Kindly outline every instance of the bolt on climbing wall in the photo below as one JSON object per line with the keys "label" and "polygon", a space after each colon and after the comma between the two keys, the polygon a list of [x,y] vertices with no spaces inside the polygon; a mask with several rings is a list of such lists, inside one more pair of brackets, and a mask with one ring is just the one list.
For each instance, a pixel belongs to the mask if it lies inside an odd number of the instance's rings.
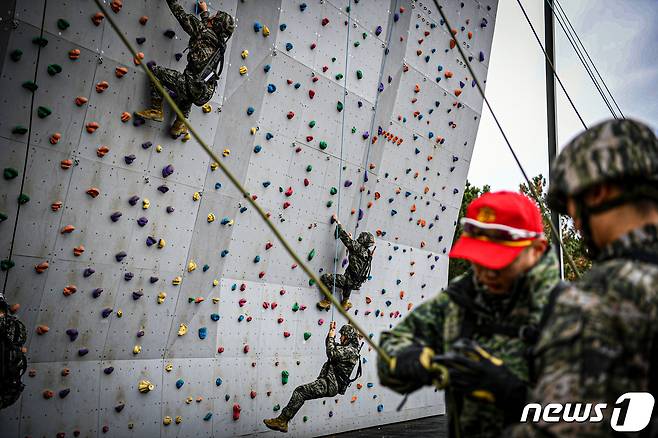
{"label": "bolt on climbing wall", "polygon": [[[0,190],[0,260],[8,303],[28,328],[26,388],[18,402],[0,413],[1,436],[232,436],[268,432],[260,420],[278,415],[295,386],[315,379],[325,359],[324,340],[331,318],[344,322],[338,312],[317,310],[320,294],[250,206],[190,136],[172,139],[167,132],[174,115],[165,107],[165,123],[146,121],[133,114],[149,104],[148,79],[139,66],[141,62],[183,71],[188,38],[161,0],[107,0],[108,11],[140,54],[134,60],[92,0],[39,0],[16,3],[0,35],[1,76],[0,156],[3,178]],[[292,245],[318,274],[345,270],[346,249],[334,239],[331,216],[336,213],[349,232],[373,231],[377,247],[369,280],[352,294],[351,314],[377,342],[380,332],[398,323],[415,306],[439,292],[447,281],[447,259],[483,102],[432,1],[327,0],[209,1],[210,11],[224,10],[234,16],[238,27],[227,44],[224,70],[211,102],[191,110],[190,121],[265,210]],[[376,354],[365,345],[361,351],[364,373],[342,396],[308,402],[289,426],[294,436],[321,435],[443,413],[441,393],[428,389],[414,394],[399,412],[400,396],[380,386],[376,373]],[[496,0],[441,0],[447,16],[480,81],[485,82],[496,11]],[[193,0],[178,0],[188,13],[199,12]]]}

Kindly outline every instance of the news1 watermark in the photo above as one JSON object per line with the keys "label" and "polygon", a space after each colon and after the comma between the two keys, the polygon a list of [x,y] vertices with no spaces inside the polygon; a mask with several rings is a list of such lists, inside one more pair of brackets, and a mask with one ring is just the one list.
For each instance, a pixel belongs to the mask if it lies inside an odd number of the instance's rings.
{"label": "news1 watermark", "polygon": [[[587,422],[602,422],[605,418],[604,412],[608,409],[607,403],[550,403],[543,406],[536,403],[530,403],[525,406],[521,418],[520,423],[543,421],[547,423],[568,422],[582,423]],[[650,421],[655,402],[653,395],[646,392],[630,392],[622,395],[617,399],[613,407],[610,422],[612,429],[619,432],[637,432],[646,428]]]}

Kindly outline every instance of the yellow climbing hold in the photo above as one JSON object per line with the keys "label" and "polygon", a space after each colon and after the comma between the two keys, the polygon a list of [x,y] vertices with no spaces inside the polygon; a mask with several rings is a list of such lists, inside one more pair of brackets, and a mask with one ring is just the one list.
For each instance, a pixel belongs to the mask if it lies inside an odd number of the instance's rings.
{"label": "yellow climbing hold", "polygon": [[226,157],[230,155],[230,148],[229,150],[228,148],[223,151],[223,156]]}
{"label": "yellow climbing hold", "polygon": [[185,403],[189,405],[193,401],[193,397],[192,396],[188,396],[185,400]]}
{"label": "yellow climbing hold", "polygon": [[242,59],[246,59],[249,55],[248,49],[247,51],[246,49],[242,51],[241,54]]}
{"label": "yellow climbing hold", "polygon": [[194,261],[190,261],[187,268],[188,272],[192,272],[192,271],[196,270],[197,266],[197,265]]}
{"label": "yellow climbing hold", "polygon": [[161,145],[158,144],[155,149],[158,153],[162,152],[162,148],[163,149]]}
{"label": "yellow climbing hold", "polygon": [[167,296],[165,292],[160,292],[157,297],[157,302],[158,304],[162,304],[166,298],[166,296]]}
{"label": "yellow climbing hold", "polygon": [[165,416],[163,419],[163,424],[166,426],[170,425],[172,422],[172,417],[170,416]]}
{"label": "yellow climbing hold", "polygon": [[258,129],[256,127],[252,127],[251,129],[250,127],[250,133],[251,135],[255,135],[255,133],[256,133]]}
{"label": "yellow climbing hold", "polygon": [[189,132],[187,133],[183,136],[181,140],[183,141],[181,142],[186,142],[190,140],[192,138],[190,133]]}
{"label": "yellow climbing hold", "polygon": [[199,192],[195,192],[192,197],[193,201],[199,201],[199,200],[201,196]]}
{"label": "yellow climbing hold", "polygon": [[180,424],[182,421],[182,416],[176,416],[175,421],[176,424]]}
{"label": "yellow climbing hold", "polygon": [[166,246],[166,241],[163,239],[159,239],[158,244],[158,248],[162,249],[163,248]]}
{"label": "yellow climbing hold", "polygon": [[247,67],[245,66],[241,66],[239,70],[240,75],[245,75],[248,71]]}
{"label": "yellow climbing hold", "polygon": [[214,279],[213,282],[213,286],[215,286],[215,287],[219,285],[219,281],[216,279]]}
{"label": "yellow climbing hold", "polygon": [[267,26],[263,26],[262,33],[262,35],[266,37],[270,35],[270,30]]}
{"label": "yellow climbing hold", "polygon": [[179,328],[178,332],[178,336],[183,336],[187,333],[188,329],[188,327],[186,324],[182,323],[181,322]]}
{"label": "yellow climbing hold", "polygon": [[136,354],[134,355],[141,353],[142,349],[143,348],[139,345],[135,345],[133,349],[133,354]]}
{"label": "yellow climbing hold", "polygon": [[165,366],[165,371],[167,372],[171,372],[173,369],[173,364],[169,363],[168,362]]}
{"label": "yellow climbing hold", "polygon": [[148,199],[144,199],[143,202],[143,209],[148,209],[150,206],[150,201]]}
{"label": "yellow climbing hold", "polygon": [[209,223],[214,222],[216,218],[214,214],[213,213],[209,213],[207,216],[207,222]]}
{"label": "yellow climbing hold", "polygon": [[202,106],[202,111],[205,113],[210,113],[212,111],[212,107],[210,103],[207,103]]}
{"label": "yellow climbing hold", "polygon": [[220,299],[217,297],[213,297],[212,300],[213,304],[215,304],[219,303]]}
{"label": "yellow climbing hold", "polygon": [[213,171],[217,170],[217,169],[219,166],[220,165],[216,162],[212,162],[210,165],[211,170]]}
{"label": "yellow climbing hold", "polygon": [[181,276],[177,276],[172,280],[172,284],[175,285],[180,285],[182,281],[182,277]]}
{"label": "yellow climbing hold", "polygon": [[120,308],[117,312],[117,317],[120,318],[123,316],[123,312]]}
{"label": "yellow climbing hold", "polygon": [[140,380],[138,384],[138,389],[140,393],[147,393],[151,391],[155,388],[154,384],[147,380]]}

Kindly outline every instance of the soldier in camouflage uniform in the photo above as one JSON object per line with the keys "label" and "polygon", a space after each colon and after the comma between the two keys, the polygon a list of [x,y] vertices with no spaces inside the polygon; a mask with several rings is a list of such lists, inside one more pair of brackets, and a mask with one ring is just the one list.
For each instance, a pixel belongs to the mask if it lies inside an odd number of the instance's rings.
{"label": "soldier in camouflage uniform", "polygon": [[[166,0],[172,12],[190,38],[188,46],[187,65],[182,74],[175,70],[158,66],[152,68],[153,73],[164,87],[169,90],[184,116],[188,119],[192,104],[202,106],[211,99],[215,91],[218,78],[223,68],[223,59],[227,41],[231,36],[235,28],[234,18],[225,12],[220,11],[211,18],[204,0],[198,3],[201,10],[200,20],[190,13],[186,13],[176,0]],[[136,113],[139,117],[156,121],[164,121],[163,106],[163,98],[151,82],[151,107]],[[177,117],[170,130],[171,135],[175,138],[188,133],[182,120]]]}
{"label": "soldier in camouflage uniform", "polygon": [[[390,366],[380,359],[378,369],[381,383],[400,393],[407,394],[433,382],[435,376],[432,372],[433,356],[453,351],[456,341],[464,339],[474,340],[503,359],[518,378],[527,381],[529,373],[528,351],[536,341],[539,322],[550,292],[559,281],[558,261],[544,236],[541,215],[535,203],[523,195],[515,192],[498,192],[484,194],[470,204],[463,220],[464,233],[451,250],[450,257],[468,259],[473,268],[450,283],[446,291],[419,306],[391,331],[382,333],[379,345],[394,359]],[[450,436],[475,437],[499,437],[506,422],[503,410],[489,403],[470,399],[457,389],[447,388],[446,397]]]}
{"label": "soldier in camouflage uniform", "polygon": [[[550,403],[606,403],[602,421],[564,422],[559,411],[560,422],[546,422],[542,415],[538,423],[530,422],[515,426],[505,435],[517,437],[609,437],[621,435],[611,427],[612,411],[619,397],[628,392],[648,392],[658,398],[658,141],[653,131],[641,122],[626,120],[608,120],[592,127],[572,140],[557,157],[552,169],[549,192],[549,205],[560,213],[569,214],[582,234],[594,259],[592,268],[577,281],[552,297],[547,318],[535,351],[537,375],[536,385],[527,400],[545,407]],[[482,388],[495,395],[494,399],[518,420],[526,401],[525,397],[513,396],[520,403],[508,403],[505,389],[515,385],[505,367],[482,363],[464,363],[470,369],[472,388]],[[642,433],[631,436],[658,437],[657,410],[654,406],[652,420]],[[624,424],[625,419],[618,418],[616,425]]]}
{"label": "soldier in camouflage uniform", "polygon": [[[348,250],[348,265],[344,274],[323,274],[320,279],[325,284],[329,290],[332,290],[335,283],[335,288],[342,291],[342,299],[341,304],[345,310],[349,310],[353,306],[349,300],[352,290],[358,290],[361,286],[369,277],[374,251],[374,247],[371,251],[369,248],[375,244],[374,236],[368,232],[362,232],[356,240],[352,239],[350,235],[342,228],[342,225],[335,215],[331,218],[337,223],[336,233]],[[317,303],[317,307],[322,310],[329,310],[331,302],[325,298]]]}
{"label": "soldier in camouflage uniform", "polygon": [[354,368],[359,361],[359,344],[357,332],[351,325],[343,325],[339,332],[341,336],[340,344],[336,345],[335,336],[336,323],[332,320],[326,342],[326,353],[328,360],[324,364],[316,380],[310,383],[298,386],[294,391],[286,407],[284,407],[278,417],[264,420],[265,425],[271,429],[287,433],[289,422],[301,408],[305,401],[325,397],[333,397],[338,394],[344,394],[351,382],[360,376],[360,371],[355,379],[349,379]]}

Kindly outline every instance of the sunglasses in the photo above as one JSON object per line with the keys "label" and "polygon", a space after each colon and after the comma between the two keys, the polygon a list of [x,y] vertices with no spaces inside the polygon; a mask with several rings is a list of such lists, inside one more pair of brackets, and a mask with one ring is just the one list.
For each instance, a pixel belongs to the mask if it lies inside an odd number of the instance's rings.
{"label": "sunglasses", "polygon": [[527,230],[515,228],[500,224],[495,224],[480,222],[470,218],[462,218],[461,221],[465,235],[473,238],[492,241],[513,246],[525,246],[530,244],[529,240],[540,238],[544,236],[544,232],[535,232]]}

